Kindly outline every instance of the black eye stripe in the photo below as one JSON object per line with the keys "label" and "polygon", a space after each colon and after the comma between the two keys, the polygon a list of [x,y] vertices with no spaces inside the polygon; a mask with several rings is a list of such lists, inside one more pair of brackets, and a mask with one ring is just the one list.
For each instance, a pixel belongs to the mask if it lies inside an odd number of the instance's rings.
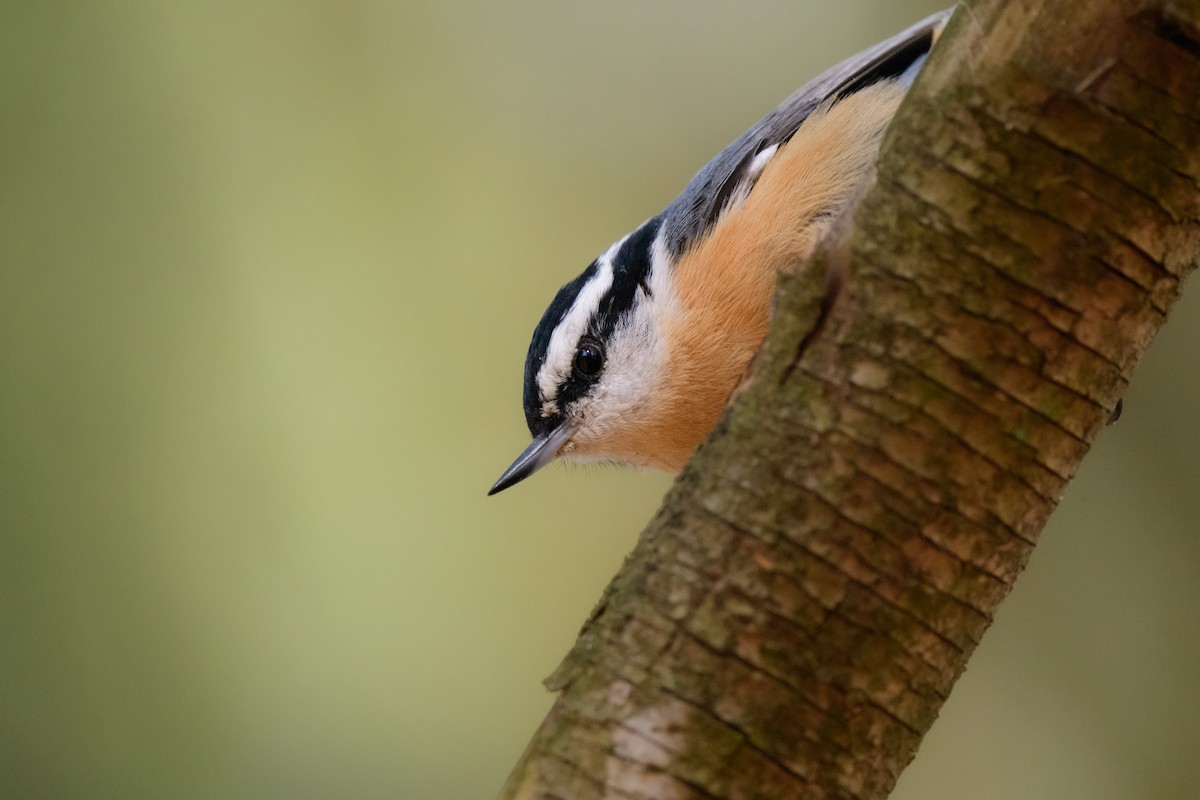
{"label": "black eye stripe", "polygon": [[576,301],[580,292],[595,276],[599,270],[599,261],[593,261],[581,274],[561,288],[545,311],[534,332],[527,352],[523,385],[523,403],[527,426],[535,436],[551,429],[558,422],[542,417],[542,403],[538,383],[538,374],[544,364],[552,335]]}
{"label": "black eye stripe", "polygon": [[633,306],[639,288],[648,287],[650,270],[652,265],[651,249],[662,225],[661,215],[649,221],[628,237],[613,259],[613,284],[602,300],[594,322],[598,339],[608,341],[621,319]]}
{"label": "black eye stripe", "polygon": [[[527,354],[524,387],[524,404],[527,424],[535,436],[550,429],[550,421],[542,416],[544,401],[553,399],[560,415],[574,402],[587,393],[603,374],[603,367],[592,376],[576,370],[574,361],[579,351],[579,344],[573,353],[568,376],[557,388],[552,398],[542,398],[537,377],[544,364],[554,331],[568,314],[584,288],[599,273],[601,262],[597,259],[581,275],[560,289],[535,331]],[[651,248],[662,227],[662,215],[648,221],[628,237],[611,259],[612,281],[587,325],[587,332],[581,340],[590,339],[601,343],[602,352],[626,314],[634,307],[639,291],[649,296],[649,279],[652,263]]]}

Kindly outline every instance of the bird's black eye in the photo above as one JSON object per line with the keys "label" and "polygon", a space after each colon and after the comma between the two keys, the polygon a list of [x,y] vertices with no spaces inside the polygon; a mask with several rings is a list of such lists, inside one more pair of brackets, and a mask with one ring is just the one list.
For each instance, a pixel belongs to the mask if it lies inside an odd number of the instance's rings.
{"label": "bird's black eye", "polygon": [[582,378],[594,378],[602,371],[604,364],[604,354],[603,349],[599,342],[591,339],[585,339],[581,344],[576,354],[573,364],[574,372]]}

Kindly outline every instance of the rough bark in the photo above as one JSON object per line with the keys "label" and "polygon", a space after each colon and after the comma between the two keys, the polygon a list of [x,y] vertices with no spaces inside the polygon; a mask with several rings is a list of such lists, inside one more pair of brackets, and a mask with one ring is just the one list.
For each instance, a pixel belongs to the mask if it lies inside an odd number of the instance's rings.
{"label": "rough bark", "polygon": [[1028,558],[1044,524],[1129,381],[1133,368],[1164,319],[1200,249],[1200,4],[1183,0],[1031,0],[1015,3],[983,1],[960,10],[892,127],[881,156],[877,186],[863,199],[843,251],[824,258],[848,263],[848,285],[822,335],[809,336],[824,281],[821,261],[781,283],[777,314],[752,379],[672,489],[549,685],[561,694],[501,793],[503,798],[879,798],[887,796]]}

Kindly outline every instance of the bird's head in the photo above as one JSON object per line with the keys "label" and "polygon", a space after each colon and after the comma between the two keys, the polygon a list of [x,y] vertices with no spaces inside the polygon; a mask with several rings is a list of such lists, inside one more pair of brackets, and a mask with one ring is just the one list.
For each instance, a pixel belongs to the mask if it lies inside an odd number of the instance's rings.
{"label": "bird's head", "polygon": [[669,468],[646,438],[669,410],[662,392],[668,362],[670,321],[679,312],[670,281],[671,263],[660,234],[662,221],[655,217],[619,241],[558,292],[535,329],[527,355],[524,376],[524,412],[533,441],[492,487],[490,495],[510,487],[560,456],[579,461],[608,461],[648,467]]}

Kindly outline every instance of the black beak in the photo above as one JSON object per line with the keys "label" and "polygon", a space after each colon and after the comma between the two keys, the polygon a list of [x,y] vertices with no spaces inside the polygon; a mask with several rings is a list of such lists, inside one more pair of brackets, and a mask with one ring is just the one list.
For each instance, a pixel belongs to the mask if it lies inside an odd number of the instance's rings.
{"label": "black beak", "polygon": [[488,497],[512,486],[533,474],[555,458],[574,432],[574,428],[571,424],[564,422],[559,427],[547,434],[535,437],[529,445],[504,472],[488,492]]}

